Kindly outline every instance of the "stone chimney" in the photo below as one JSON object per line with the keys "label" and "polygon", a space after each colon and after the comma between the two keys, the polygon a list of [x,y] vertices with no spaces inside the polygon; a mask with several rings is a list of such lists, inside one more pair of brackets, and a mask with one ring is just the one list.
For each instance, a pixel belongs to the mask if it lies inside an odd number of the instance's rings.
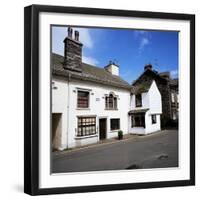
{"label": "stone chimney", "polygon": [[68,35],[64,40],[64,59],[63,68],[71,70],[81,72],[82,56],[82,43],[79,42],[79,32],[77,31],[75,31],[74,39],[73,36],[73,30],[70,26],[68,29]]}
{"label": "stone chimney", "polygon": [[168,80],[170,79],[170,73],[168,71],[166,72],[159,73],[160,76]]}
{"label": "stone chimney", "polygon": [[144,70],[150,69],[151,71],[152,69],[153,68],[151,64],[146,64],[144,68]]}
{"label": "stone chimney", "polygon": [[104,69],[111,73],[113,75],[119,76],[119,66],[113,62],[111,60],[108,65],[104,67]]}

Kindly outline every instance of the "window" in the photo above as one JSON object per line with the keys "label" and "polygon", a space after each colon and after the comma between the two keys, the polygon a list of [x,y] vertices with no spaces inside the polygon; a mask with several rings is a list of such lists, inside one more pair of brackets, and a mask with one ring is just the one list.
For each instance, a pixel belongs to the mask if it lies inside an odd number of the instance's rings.
{"label": "window", "polygon": [[175,94],[173,93],[171,93],[171,100],[173,104],[175,101]]}
{"label": "window", "polygon": [[157,123],[156,116],[157,115],[153,115],[151,116],[152,120],[152,124],[156,124]]}
{"label": "window", "polygon": [[114,97],[113,94],[111,94],[105,98],[105,108],[107,109],[111,109],[116,110],[117,108],[117,97]]}
{"label": "window", "polygon": [[111,119],[110,121],[110,125],[111,129],[110,127],[111,130],[116,130],[120,129],[120,119]]}
{"label": "window", "polygon": [[145,129],[145,114],[141,113],[143,114],[134,114],[131,118],[131,127],[144,127]]}
{"label": "window", "polygon": [[96,134],[96,117],[78,117],[78,127],[77,136],[83,136],[92,135]]}
{"label": "window", "polygon": [[172,111],[172,116],[173,120],[176,120],[177,119],[177,115],[176,111]]}
{"label": "window", "polygon": [[179,103],[179,94],[177,94],[177,103]]}
{"label": "window", "polygon": [[89,92],[87,91],[78,91],[78,98],[77,102],[79,102],[77,104],[78,108],[89,108]]}
{"label": "window", "polygon": [[141,94],[137,94],[135,97],[136,108],[137,107],[141,107],[142,105],[142,95]]}

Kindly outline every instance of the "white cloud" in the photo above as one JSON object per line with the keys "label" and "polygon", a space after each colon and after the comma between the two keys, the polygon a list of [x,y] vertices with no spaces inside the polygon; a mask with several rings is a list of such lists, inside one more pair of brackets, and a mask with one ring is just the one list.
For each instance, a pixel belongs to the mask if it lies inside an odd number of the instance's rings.
{"label": "white cloud", "polygon": [[99,63],[98,60],[95,59],[95,58],[83,56],[82,59],[83,62],[89,64],[93,65],[97,65]]}
{"label": "white cloud", "polygon": [[150,32],[145,30],[136,30],[135,29],[134,34],[135,39],[140,39],[141,37],[145,37],[150,38],[151,36]]}
{"label": "white cloud", "polygon": [[139,54],[141,54],[145,47],[151,43],[150,41],[151,37],[151,35],[149,31],[141,30],[135,30],[134,33],[135,40],[137,40],[139,44],[138,48],[139,52]]}
{"label": "white cloud", "polygon": [[145,37],[143,37],[140,42],[139,49],[141,52],[144,48],[144,47],[150,43],[149,39]]}
{"label": "white cloud", "polygon": [[74,28],[74,30],[78,30],[79,32],[79,33],[81,44],[82,42],[84,46],[91,49],[92,47],[93,49],[94,42],[91,36],[89,29],[83,28],[85,29],[81,28]]}
{"label": "white cloud", "polygon": [[147,33],[147,31],[139,30],[134,30],[134,37],[137,38],[143,35],[146,35]]}
{"label": "white cloud", "polygon": [[170,74],[172,78],[177,78],[178,76],[178,70],[173,70],[169,72],[171,73]]}
{"label": "white cloud", "polygon": [[[59,53],[57,54],[63,55],[64,53],[64,45],[63,41],[66,36],[67,38],[67,27],[53,27],[53,31],[52,50],[54,53]],[[84,28],[77,28],[72,27],[74,31],[77,30],[79,31],[79,34],[80,40],[83,44],[83,46],[89,49],[92,49],[94,45],[94,38],[92,38],[91,34],[89,30],[90,29]],[[74,33],[73,36],[74,38]]]}
{"label": "white cloud", "polygon": [[[64,39],[67,35],[67,27],[54,27],[53,30],[53,38],[52,45],[53,49],[51,50],[55,53],[59,53],[57,54],[63,55],[64,53],[64,46],[63,41]],[[81,43],[82,43],[85,48],[89,48],[87,49],[90,50],[93,48],[95,40],[92,38],[90,30],[86,28],[80,28],[72,27],[73,29],[73,31],[78,30],[79,32],[79,39]],[[89,64],[93,65],[97,65],[99,63],[95,58],[82,55],[82,61]],[[74,34],[73,32],[73,36],[74,38]],[[84,54],[84,51],[83,52]]]}

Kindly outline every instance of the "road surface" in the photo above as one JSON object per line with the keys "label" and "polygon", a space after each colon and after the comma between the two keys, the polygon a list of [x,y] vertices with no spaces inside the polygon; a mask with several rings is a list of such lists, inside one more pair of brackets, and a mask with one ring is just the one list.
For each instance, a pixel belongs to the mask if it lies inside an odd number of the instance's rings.
{"label": "road surface", "polygon": [[131,138],[117,142],[109,144],[110,143],[99,145],[93,146],[89,148],[85,148],[73,151],[69,151],[63,152],[59,154],[52,154],[52,173],[74,172],[93,171],[129,169],[148,168],[157,168],[174,167],[178,167],[178,130],[164,130],[157,133],[145,136],[139,136],[135,138]]}

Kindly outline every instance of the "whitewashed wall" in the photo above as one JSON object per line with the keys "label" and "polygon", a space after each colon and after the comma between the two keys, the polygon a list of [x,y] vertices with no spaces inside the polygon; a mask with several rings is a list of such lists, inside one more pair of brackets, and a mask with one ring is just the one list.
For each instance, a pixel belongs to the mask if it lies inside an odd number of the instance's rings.
{"label": "whitewashed wall", "polygon": [[[155,82],[156,81],[153,81],[148,93],[149,93],[149,108],[150,108],[148,112],[147,112],[145,117],[146,121],[146,134],[151,133],[157,131],[159,131],[161,128],[160,120],[160,116],[162,113],[162,102],[161,95],[159,91]],[[152,124],[152,120],[151,118],[152,114],[156,114],[156,123],[154,124]]]}
{"label": "whitewashed wall", "polygon": [[135,110],[150,108],[149,99],[149,92],[144,93],[140,94],[142,95],[142,107],[136,107],[135,102],[135,95],[132,95],[131,100],[131,105],[130,110]]}
{"label": "whitewashed wall", "polygon": [[160,114],[156,114],[156,123],[154,124],[152,124],[152,120],[151,116],[150,111],[147,111],[145,117],[146,124],[145,133],[146,134],[154,132],[159,131],[161,126],[160,125]]}
{"label": "whitewashed wall", "polygon": [[110,64],[110,65],[106,67],[106,70],[110,72],[110,73],[114,75],[119,76],[119,67],[113,64]]}
{"label": "whitewashed wall", "polygon": [[150,113],[153,114],[161,114],[162,112],[162,102],[161,95],[159,91],[155,82],[156,81],[153,81],[148,93],[149,93],[149,103]]}
{"label": "whitewashed wall", "polygon": [[[110,131],[110,118],[120,118],[120,128],[126,135],[128,132],[128,113],[130,106],[130,93],[128,90],[115,88],[116,87],[109,87],[102,85],[98,84],[94,84],[90,82],[82,81],[83,82],[73,80],[68,83],[63,81],[57,80],[54,79],[55,85],[58,89],[53,90],[52,95],[53,96],[52,101],[52,113],[61,112],[62,114],[62,137],[61,141],[62,141],[61,149],[67,148],[89,143],[93,143],[99,140],[99,134],[93,137],[88,137],[90,138],[79,140],[81,139],[76,138],[77,122],[77,116],[97,115],[96,122],[97,130],[99,130],[99,126],[98,122],[100,118],[104,117],[107,118],[107,134],[106,138],[109,138],[117,136],[117,131]],[[89,109],[77,109],[77,88],[87,89],[90,90],[90,101],[89,99],[90,104]],[[118,110],[105,110],[105,94],[109,94],[110,92],[114,92],[118,97]],[[69,110],[67,106],[69,102]],[[67,120],[67,115],[69,117]]]}
{"label": "whitewashed wall", "polygon": [[[162,105],[161,96],[156,84],[155,81],[153,81],[150,87],[148,92],[144,93],[142,93],[142,107],[136,107],[135,104],[135,96],[134,94],[131,98],[131,109],[129,110],[145,109],[149,109],[145,114],[145,128],[141,127],[131,127],[131,115],[129,118],[129,125],[128,125],[130,134],[131,133],[138,134],[146,134],[158,131],[161,129],[160,120],[160,114],[162,114]],[[152,114],[156,114],[156,123],[154,124],[152,124]]]}
{"label": "whitewashed wall", "polygon": [[58,141],[60,141],[59,144],[60,142],[59,148],[60,150],[66,148],[67,134],[66,135],[67,131],[68,122],[67,118],[68,106],[68,91],[69,93],[68,86],[68,81],[56,80],[55,79],[51,81],[55,84],[52,84],[52,113],[58,113],[62,114],[61,117],[62,122],[61,129],[62,133],[61,134],[61,138],[57,138]]}

